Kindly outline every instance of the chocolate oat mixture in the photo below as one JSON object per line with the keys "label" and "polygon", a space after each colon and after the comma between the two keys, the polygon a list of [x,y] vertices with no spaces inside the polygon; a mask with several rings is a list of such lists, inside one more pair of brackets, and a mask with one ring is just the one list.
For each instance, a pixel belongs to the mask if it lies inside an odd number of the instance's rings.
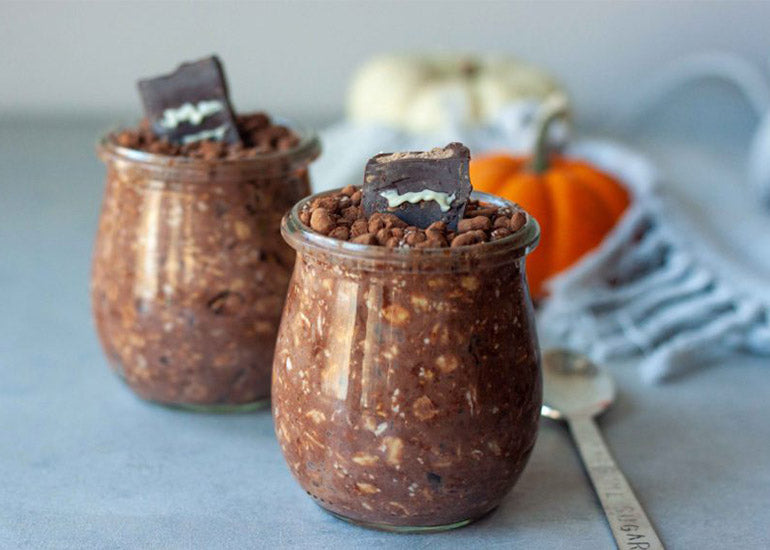
{"label": "chocolate oat mixture", "polygon": [[[358,189],[349,187],[343,192],[309,199],[310,207],[301,214],[305,223],[328,236],[363,241],[382,248],[382,259],[368,259],[363,249],[340,249],[330,238],[307,245],[314,231],[285,229],[284,236],[299,251],[276,347],[272,386],[273,412],[278,440],[294,477],[322,507],[354,522],[383,529],[446,526],[475,519],[496,507],[520,476],[534,445],[541,405],[539,355],[531,302],[526,287],[521,251],[532,243],[532,220],[527,216],[523,227],[510,222],[525,216],[510,202],[499,207],[470,202],[455,236],[441,227],[423,230],[406,227],[394,215],[378,213],[367,219],[357,211]],[[513,227],[529,235],[527,244],[499,238]],[[419,246],[456,246],[452,254],[423,254]],[[461,247],[464,240],[499,240]],[[391,263],[395,256],[410,256],[414,261]]]}
{"label": "chocolate oat mixture", "polygon": [[[239,174],[226,170],[221,161],[212,161],[208,170],[196,170],[195,177],[175,167],[147,168],[111,148],[100,152],[108,166],[107,185],[95,251],[92,284],[93,308],[98,331],[111,365],[141,397],[164,403],[225,406],[252,403],[268,397],[273,350],[284,298],[294,260],[294,253],[282,240],[278,231],[282,213],[309,192],[308,159],[286,171],[264,175],[251,168]],[[219,143],[208,142],[209,147],[224,147]]]}
{"label": "chocolate oat mixture", "polygon": [[261,154],[286,151],[296,146],[299,142],[299,136],[288,127],[273,123],[267,114],[259,112],[236,116],[236,124],[242,143],[228,143],[220,141],[201,140],[184,144],[172,143],[166,138],[155,134],[148,119],[143,119],[138,127],[121,130],[113,135],[114,142],[122,147],[170,156],[182,156],[207,160],[222,159],[243,159],[254,158]]}
{"label": "chocolate oat mixture", "polygon": [[[520,476],[534,445],[541,405],[539,351],[522,258],[538,241],[537,223],[515,204],[489,195],[482,201],[470,199],[469,149],[459,142],[425,151],[382,153],[367,161],[362,186],[316,195],[299,204],[283,221],[282,235],[298,253],[276,346],[272,384],[273,414],[279,443],[295,479],[322,507],[350,521],[382,529],[453,528],[467,523],[494,509]],[[367,247],[340,247],[333,239],[382,248],[375,252]]]}
{"label": "chocolate oat mixture", "polygon": [[[253,409],[268,400],[273,352],[285,296],[295,255],[279,236],[282,215],[310,192],[308,166],[321,151],[316,136],[273,123],[265,112],[238,115],[230,102],[222,61],[212,56],[183,64],[170,73],[139,80],[138,87],[144,109],[144,119],[138,127],[107,135],[97,149],[107,168],[106,187],[94,252],[91,290],[95,326],[111,366],[139,396],[149,400],[198,409],[223,411]],[[155,156],[136,156],[135,151],[145,151]]]}
{"label": "chocolate oat mixture", "polygon": [[509,236],[523,227],[526,221],[526,215],[523,211],[512,208],[487,205],[476,200],[468,201],[463,218],[458,222],[457,232],[450,230],[443,221],[435,222],[425,229],[408,225],[394,214],[377,212],[367,217],[361,204],[362,194],[360,188],[350,185],[336,193],[323,196],[312,201],[299,213],[300,220],[314,231],[330,237],[359,244],[383,246],[391,248],[437,248],[462,246],[497,240]]}

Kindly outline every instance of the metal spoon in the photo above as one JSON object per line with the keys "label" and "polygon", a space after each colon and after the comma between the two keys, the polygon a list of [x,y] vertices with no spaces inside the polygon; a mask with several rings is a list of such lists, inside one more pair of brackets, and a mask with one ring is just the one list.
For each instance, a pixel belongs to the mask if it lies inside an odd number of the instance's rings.
{"label": "metal spoon", "polygon": [[594,421],[594,417],[606,410],[615,400],[615,386],[609,374],[585,356],[567,350],[554,349],[545,352],[543,358],[544,388],[544,403],[541,414],[554,419],[566,421],[569,427],[590,478],[602,505],[619,549],[638,550],[655,550],[664,548],[648,518],[606,446]]}

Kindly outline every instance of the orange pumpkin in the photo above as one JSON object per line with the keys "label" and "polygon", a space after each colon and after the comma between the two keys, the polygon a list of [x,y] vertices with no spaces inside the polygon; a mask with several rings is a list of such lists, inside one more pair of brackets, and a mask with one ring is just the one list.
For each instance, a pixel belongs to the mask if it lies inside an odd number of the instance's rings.
{"label": "orange pumpkin", "polygon": [[481,156],[470,162],[470,176],[474,189],[502,196],[519,204],[538,221],[541,227],[541,238],[539,246],[527,259],[527,276],[533,297],[543,297],[543,283],[552,276],[568,268],[599,244],[616,223],[630,202],[629,192],[617,180],[585,161],[565,157],[548,151],[546,138],[549,125],[557,118],[565,115],[565,110],[559,106],[542,117],[534,153],[529,157],[517,157],[501,153]]}

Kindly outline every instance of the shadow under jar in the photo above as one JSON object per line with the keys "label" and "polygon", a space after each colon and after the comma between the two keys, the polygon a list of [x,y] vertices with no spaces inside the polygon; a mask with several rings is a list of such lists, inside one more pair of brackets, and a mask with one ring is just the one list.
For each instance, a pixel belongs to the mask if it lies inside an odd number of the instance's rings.
{"label": "shadow under jar", "polygon": [[[464,526],[495,508],[514,485],[534,447],[542,399],[540,355],[524,268],[524,256],[533,249],[540,235],[536,221],[527,215],[526,226],[509,237],[478,245],[438,249],[393,249],[342,242],[313,232],[302,224],[297,215],[309,198],[294,207],[281,224],[284,237],[298,253],[277,342],[273,371],[273,412],[277,437],[288,465],[298,482],[322,507],[341,518],[368,527],[398,531],[428,531]],[[506,200],[476,192],[473,197],[500,206],[513,206]]]}
{"label": "shadow under jar", "polygon": [[120,147],[108,136],[98,145],[98,154],[107,165],[107,180],[93,259],[91,289],[93,313],[98,334],[112,368],[143,399],[192,409],[220,411],[255,409],[269,400],[270,376],[275,340],[285,295],[294,260],[294,252],[280,239],[280,217],[309,192],[308,164],[321,152],[316,135],[296,130],[301,142],[290,150],[234,160],[209,160],[158,155]]}

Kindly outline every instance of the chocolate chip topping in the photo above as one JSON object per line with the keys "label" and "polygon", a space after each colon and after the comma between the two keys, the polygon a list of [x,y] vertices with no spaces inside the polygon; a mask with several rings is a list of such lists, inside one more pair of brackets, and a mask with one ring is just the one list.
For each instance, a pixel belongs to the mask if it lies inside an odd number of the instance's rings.
{"label": "chocolate chip topping", "polygon": [[472,188],[468,173],[470,154],[468,148],[459,143],[451,143],[445,147],[425,152],[402,152],[377,155],[367,162],[363,190],[363,210],[368,217],[376,213],[393,214],[407,225],[426,230],[433,223],[441,221],[452,231],[457,229]]}
{"label": "chocolate chip topping", "polygon": [[227,86],[221,63],[215,55],[195,62],[181,64],[173,73],[139,81],[138,86],[145,110],[155,135],[166,138],[171,143],[184,144],[211,140],[229,143],[238,143],[242,140],[236,125],[235,116],[229,100]]}
{"label": "chocolate chip topping", "polygon": [[137,128],[121,130],[111,136],[115,143],[123,147],[169,156],[181,156],[211,160],[218,159],[239,159],[252,158],[262,154],[288,150],[296,146],[300,140],[299,136],[288,127],[273,124],[269,116],[262,112],[236,116],[236,124],[243,139],[241,143],[228,143],[213,141],[199,141],[182,145],[173,143],[166,138],[155,135],[148,120],[143,120]]}
{"label": "chocolate chip topping", "polygon": [[393,213],[376,212],[367,217],[362,204],[362,191],[354,186],[347,186],[338,192],[320,197],[306,204],[298,214],[301,222],[317,233],[341,240],[355,243],[393,248],[435,248],[464,246],[497,240],[508,236],[522,228],[526,221],[526,214],[521,210],[514,208],[498,207],[474,200],[468,200],[464,215],[457,225],[457,230],[452,230],[445,221],[435,221],[425,228],[410,225]]}

